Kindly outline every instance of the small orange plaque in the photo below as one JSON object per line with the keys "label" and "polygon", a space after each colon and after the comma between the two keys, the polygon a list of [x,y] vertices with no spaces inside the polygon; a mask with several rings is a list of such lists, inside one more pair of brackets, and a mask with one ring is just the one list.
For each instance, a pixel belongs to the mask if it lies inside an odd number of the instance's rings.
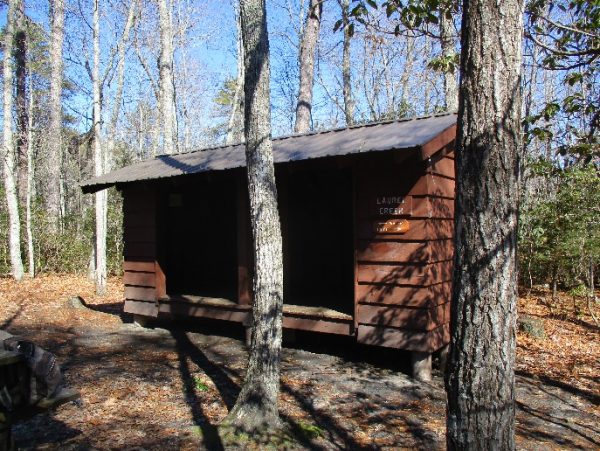
{"label": "small orange plaque", "polygon": [[386,221],[378,221],[374,222],[373,227],[375,232],[379,234],[403,234],[410,230],[410,225],[408,220],[402,219],[391,219]]}

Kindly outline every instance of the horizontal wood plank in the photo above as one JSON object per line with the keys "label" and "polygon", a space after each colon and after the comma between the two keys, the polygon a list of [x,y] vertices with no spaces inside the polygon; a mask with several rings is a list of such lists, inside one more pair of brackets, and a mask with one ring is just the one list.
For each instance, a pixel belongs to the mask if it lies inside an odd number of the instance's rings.
{"label": "horizontal wood plank", "polygon": [[154,288],[144,287],[129,286],[125,286],[124,292],[126,300],[131,300],[152,302],[156,302],[156,291]]}
{"label": "horizontal wood plank", "polygon": [[428,142],[421,146],[421,156],[422,160],[426,160],[439,152],[448,153],[454,150],[454,144],[456,137],[457,129],[457,125],[453,125],[433,138]]}
{"label": "horizontal wood plank", "polygon": [[367,262],[427,262],[429,259],[429,247],[428,242],[407,242],[385,241],[365,241],[359,240],[357,243],[356,255],[357,260]]}
{"label": "horizontal wood plank", "polygon": [[419,285],[426,286],[451,280],[452,274],[452,261],[440,262],[426,265],[412,264],[395,265],[385,264],[365,264],[359,263],[357,266],[357,278],[358,282],[379,283],[397,285]]}
{"label": "horizontal wood plank", "polygon": [[356,286],[356,299],[359,304],[392,305],[417,307],[426,308],[436,306],[450,301],[451,295],[451,282],[442,283],[430,286],[413,286],[407,285],[403,286],[387,285],[361,284]]}
{"label": "horizontal wood plank", "polygon": [[408,229],[405,233],[399,234],[378,234],[375,229],[376,225],[383,221],[378,219],[359,219],[356,226],[358,239],[376,239],[400,241],[433,240],[431,239],[453,238],[454,223],[452,219],[424,219],[406,218],[408,225]]}
{"label": "horizontal wood plank", "polygon": [[447,178],[454,179],[455,177],[455,163],[453,159],[445,156],[444,157],[434,160],[430,164],[427,169],[428,173],[442,176]]}
{"label": "horizontal wood plank", "polygon": [[156,274],[153,272],[139,272],[125,271],[123,277],[123,281],[124,285],[145,287],[149,287],[153,288],[156,287]]}
{"label": "horizontal wood plank", "polygon": [[155,264],[154,260],[141,260],[125,259],[123,266],[124,271],[130,271],[151,272],[155,272]]}
{"label": "horizontal wood plank", "polygon": [[394,328],[362,325],[358,325],[357,336],[357,341],[363,344],[415,351],[428,352],[434,352],[450,342],[450,329],[449,324],[446,324],[433,330],[425,332]]}
{"label": "horizontal wood plank", "polygon": [[242,323],[248,322],[251,316],[251,312],[248,310],[237,310],[232,309],[193,304],[184,302],[168,301],[160,303],[160,312],[181,318],[190,317],[201,317],[205,318],[223,320]]}
{"label": "horizontal wood plank", "polygon": [[394,327],[415,330],[427,331],[432,330],[444,324],[449,323],[450,303],[448,302],[436,307],[423,309],[398,306],[388,306],[384,307],[380,306],[360,305],[358,311],[358,323],[368,325],[378,325],[386,327]]}
{"label": "horizontal wood plank", "polygon": [[298,318],[284,315],[283,320],[283,327],[289,329],[293,329],[317,332],[341,335],[352,335],[353,331],[353,326],[352,322],[337,322],[320,319]]}
{"label": "horizontal wood plank", "polygon": [[127,299],[124,304],[124,312],[139,315],[150,317],[157,317],[158,313],[158,308],[155,302],[149,302],[139,301]]}

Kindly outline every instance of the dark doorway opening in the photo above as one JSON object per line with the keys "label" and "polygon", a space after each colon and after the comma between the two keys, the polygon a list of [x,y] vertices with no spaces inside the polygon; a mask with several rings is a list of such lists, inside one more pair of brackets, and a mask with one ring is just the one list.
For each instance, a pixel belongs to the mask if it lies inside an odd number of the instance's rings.
{"label": "dark doorway opening", "polygon": [[169,187],[163,191],[159,224],[159,255],[165,272],[167,284],[167,294],[172,297],[178,295],[191,295],[205,297],[222,298],[235,301],[237,296],[237,204],[235,179],[227,174],[198,176],[193,182]]}
{"label": "dark doorway opening", "polygon": [[279,174],[280,197],[282,218],[284,260],[284,304],[312,307],[323,307],[350,315],[354,315],[354,250],[353,223],[354,219],[353,184],[352,170],[348,168],[339,168],[334,163],[327,165],[322,163],[318,165],[312,164],[299,165],[282,169]]}

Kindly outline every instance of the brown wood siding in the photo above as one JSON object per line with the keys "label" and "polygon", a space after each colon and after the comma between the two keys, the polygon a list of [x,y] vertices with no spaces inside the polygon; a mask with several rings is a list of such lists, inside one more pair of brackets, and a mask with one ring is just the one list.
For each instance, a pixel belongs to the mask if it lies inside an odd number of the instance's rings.
{"label": "brown wood siding", "polygon": [[361,324],[388,327],[392,327],[424,331],[429,331],[449,322],[450,305],[447,301],[445,304],[430,308],[415,308],[400,306],[382,306],[360,305],[359,309],[358,322]]}
{"label": "brown wood siding", "polygon": [[157,276],[156,249],[156,213],[155,190],[143,186],[136,186],[123,190],[123,208],[124,216],[123,225],[124,247],[124,271],[123,280],[125,287],[125,312],[156,317],[158,313],[157,299],[159,298],[158,292],[162,290],[161,280]]}
{"label": "brown wood siding", "polygon": [[158,313],[158,307],[155,302],[149,302],[132,300],[126,299],[124,305],[124,312],[138,315],[152,317],[156,317]]}
{"label": "brown wood siding", "polygon": [[375,224],[394,218],[384,218],[375,220],[369,219],[362,219],[357,221],[357,240],[383,240],[406,241],[424,241],[430,239],[451,239],[453,235],[454,224],[453,219],[416,219],[411,217],[401,219],[407,222],[408,230],[404,233],[399,234],[389,233],[377,233],[375,229]]}
{"label": "brown wood siding", "polygon": [[[453,249],[453,224],[455,187],[451,137],[451,131],[429,143],[423,154],[426,161],[410,159],[397,166],[391,164],[359,168],[356,221],[356,256],[357,262],[355,300],[357,305],[358,341],[362,343],[419,351],[434,351],[448,342],[449,304],[451,289]],[[403,233],[385,233],[402,229]]]}
{"label": "brown wood siding", "polygon": [[333,334],[342,335],[353,335],[354,326],[352,322],[338,322],[321,319],[316,319],[292,317],[284,315],[283,320],[283,327],[286,328]]}
{"label": "brown wood siding", "polygon": [[400,286],[391,284],[359,284],[357,288],[356,296],[359,304],[390,305],[406,306],[426,308],[435,306],[446,302],[450,299],[451,291],[451,282],[449,281],[429,286],[415,285],[404,285]]}
{"label": "brown wood siding", "polygon": [[433,330],[424,332],[386,327],[359,325],[357,333],[357,341],[363,344],[409,350],[410,351],[433,352],[439,349],[450,341],[450,331],[449,324],[445,324]]}

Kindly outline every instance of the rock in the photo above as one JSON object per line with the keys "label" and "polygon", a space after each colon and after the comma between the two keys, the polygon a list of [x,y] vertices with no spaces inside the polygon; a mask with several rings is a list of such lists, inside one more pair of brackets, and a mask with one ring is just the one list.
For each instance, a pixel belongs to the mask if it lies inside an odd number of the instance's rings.
{"label": "rock", "polygon": [[536,338],[545,338],[544,324],[542,320],[538,318],[528,315],[521,315],[518,319],[518,326],[520,330],[529,335]]}
{"label": "rock", "polygon": [[69,298],[67,302],[70,307],[76,309],[85,309],[89,308],[85,305],[85,301],[82,297],[78,296],[74,296],[70,298]]}

